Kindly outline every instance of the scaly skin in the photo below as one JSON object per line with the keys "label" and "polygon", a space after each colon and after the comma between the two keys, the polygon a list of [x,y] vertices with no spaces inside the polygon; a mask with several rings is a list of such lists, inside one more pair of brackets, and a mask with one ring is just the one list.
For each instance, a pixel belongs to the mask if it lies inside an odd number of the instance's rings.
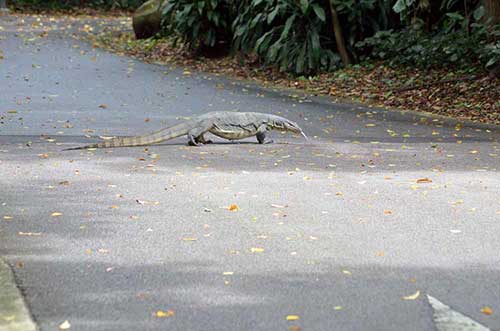
{"label": "scaly skin", "polygon": [[301,134],[307,139],[301,128],[295,123],[285,118],[278,116],[269,114],[250,112],[211,112],[185,122],[147,135],[127,137],[119,137],[99,143],[68,149],[66,150],[75,150],[93,148],[130,147],[151,145],[172,139],[180,136],[187,135],[189,140],[190,145],[198,146],[209,142],[204,139],[204,134],[208,132],[220,137],[230,140],[236,140],[256,136],[259,143],[266,143],[265,139],[267,131],[272,130],[287,131]]}

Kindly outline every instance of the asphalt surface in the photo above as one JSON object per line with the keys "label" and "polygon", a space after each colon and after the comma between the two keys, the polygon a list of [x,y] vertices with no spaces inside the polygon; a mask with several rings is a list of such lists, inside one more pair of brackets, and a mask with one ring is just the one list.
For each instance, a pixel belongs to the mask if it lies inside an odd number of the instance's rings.
{"label": "asphalt surface", "polygon": [[[42,330],[56,330],[65,320],[76,330],[435,330],[427,294],[491,329],[500,329],[500,129],[415,114],[338,104],[288,91],[275,91],[221,77],[140,62],[102,51],[59,33],[39,37],[29,18],[0,17],[0,48],[4,57],[0,62],[0,255],[11,265],[34,319]],[[65,148],[98,141],[98,136],[143,134],[212,110],[257,111],[279,114],[299,123],[311,139],[273,133],[274,145],[257,145],[252,138],[237,144],[221,141],[201,148],[187,147],[183,138],[146,148],[61,152]],[[480,311],[485,307],[492,309],[490,316]]]}

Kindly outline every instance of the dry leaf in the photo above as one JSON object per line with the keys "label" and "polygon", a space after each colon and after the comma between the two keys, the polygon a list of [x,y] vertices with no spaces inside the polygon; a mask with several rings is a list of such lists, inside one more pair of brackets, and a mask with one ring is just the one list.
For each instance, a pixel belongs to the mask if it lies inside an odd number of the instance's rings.
{"label": "dry leaf", "polygon": [[66,330],[70,328],[71,326],[71,325],[67,319],[66,321],[65,321],[59,325],[59,329],[62,330]]}
{"label": "dry leaf", "polygon": [[63,216],[62,215],[62,213],[58,212],[54,212],[50,215],[53,217]]}
{"label": "dry leaf", "polygon": [[300,319],[301,318],[297,315],[287,315],[286,318],[287,321],[295,321]]}
{"label": "dry leaf", "polygon": [[384,210],[384,215],[391,215],[394,213],[390,210]]}
{"label": "dry leaf", "polygon": [[264,252],[264,248],[253,247],[249,250],[253,253],[260,253]]}
{"label": "dry leaf", "polygon": [[480,309],[482,310],[480,310],[483,314],[487,315],[491,315],[493,314],[493,310],[490,307],[486,306]]}
{"label": "dry leaf", "polygon": [[174,311],[170,310],[165,311],[159,310],[155,313],[156,317],[161,318],[171,317],[175,315]]}
{"label": "dry leaf", "polygon": [[432,180],[426,177],[425,178],[421,178],[416,180],[416,183],[432,183]]}
{"label": "dry leaf", "polygon": [[195,237],[185,237],[181,239],[184,241],[196,241],[199,239]]}
{"label": "dry leaf", "polygon": [[99,108],[103,109],[107,109],[109,107],[105,104],[101,104],[100,106],[99,104]]}
{"label": "dry leaf", "polygon": [[418,289],[414,294],[406,296],[403,297],[404,300],[413,300],[417,299],[420,295],[420,291]]}
{"label": "dry leaf", "polygon": [[42,233],[38,232],[37,233],[33,232],[18,232],[18,235],[23,236],[41,236]]}
{"label": "dry leaf", "polygon": [[233,204],[229,206],[228,209],[230,211],[238,211],[239,209],[237,205],[235,204]]}

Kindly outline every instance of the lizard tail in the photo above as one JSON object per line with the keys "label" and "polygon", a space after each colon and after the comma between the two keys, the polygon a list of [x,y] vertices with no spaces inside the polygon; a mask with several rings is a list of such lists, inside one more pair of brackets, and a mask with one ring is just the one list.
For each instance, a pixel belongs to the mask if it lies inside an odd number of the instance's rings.
{"label": "lizard tail", "polygon": [[94,148],[104,148],[125,147],[129,147],[144,146],[158,143],[179,137],[187,134],[189,130],[190,125],[186,122],[167,128],[158,131],[150,134],[139,136],[123,137],[119,137],[108,140],[98,143],[77,147],[64,149],[64,151],[73,150],[78,150]]}

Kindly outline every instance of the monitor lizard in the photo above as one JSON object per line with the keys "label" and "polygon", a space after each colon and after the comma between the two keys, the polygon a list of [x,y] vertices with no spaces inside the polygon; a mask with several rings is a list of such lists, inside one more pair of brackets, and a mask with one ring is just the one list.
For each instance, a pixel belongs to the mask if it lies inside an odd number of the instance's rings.
{"label": "monitor lizard", "polygon": [[269,114],[253,112],[240,112],[218,111],[216,112],[210,112],[195,118],[173,126],[149,134],[129,137],[117,137],[102,142],[79,147],[64,149],[67,150],[75,150],[95,148],[131,147],[155,144],[185,135],[188,137],[188,144],[191,146],[199,146],[212,142],[204,139],[204,134],[208,132],[225,139],[232,140],[236,140],[256,136],[258,143],[262,144],[273,142],[266,140],[266,135],[269,130],[275,130],[300,134],[307,138],[302,129],[294,122],[280,116]]}

